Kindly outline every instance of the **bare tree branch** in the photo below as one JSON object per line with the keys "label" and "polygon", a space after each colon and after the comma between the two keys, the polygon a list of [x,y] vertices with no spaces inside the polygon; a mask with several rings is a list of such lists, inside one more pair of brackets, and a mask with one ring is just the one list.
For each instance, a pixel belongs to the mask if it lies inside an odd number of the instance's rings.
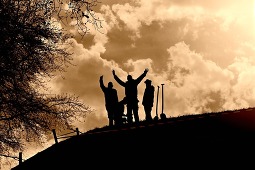
{"label": "bare tree branch", "polygon": [[43,143],[43,137],[52,129],[71,129],[73,121],[83,118],[93,110],[80,101],[77,96],[71,96],[67,94],[61,95],[54,95],[41,92],[42,90],[47,92],[47,83],[45,80],[53,77],[55,72],[60,71],[65,71],[66,66],[72,64],[72,57],[64,47],[69,44],[67,40],[71,37],[58,23],[66,24],[69,28],[72,21],[74,27],[77,28],[82,37],[89,32],[88,24],[92,24],[96,30],[100,30],[102,21],[98,18],[92,8],[96,6],[99,2],[96,0],[0,0],[0,33],[1,37],[0,42],[0,153],[0,157],[5,155],[11,151],[20,151],[23,149],[24,141],[34,141],[39,143]]}

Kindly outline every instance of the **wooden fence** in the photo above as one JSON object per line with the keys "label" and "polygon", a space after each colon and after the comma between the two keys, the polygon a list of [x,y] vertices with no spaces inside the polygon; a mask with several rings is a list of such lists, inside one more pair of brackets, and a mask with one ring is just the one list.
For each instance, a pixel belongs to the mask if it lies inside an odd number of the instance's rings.
{"label": "wooden fence", "polygon": [[[54,129],[52,130],[54,138],[56,144],[58,143],[58,139],[71,138],[69,137],[75,136],[80,134],[80,132],[77,127],[76,129],[68,133],[64,134],[63,134],[59,136],[56,135],[56,130]],[[5,156],[7,157],[14,158],[12,159],[16,159],[20,162],[18,163],[21,164],[23,159],[22,156],[22,152],[19,152],[19,157],[13,156],[14,157],[10,156]]]}
{"label": "wooden fence", "polygon": [[76,129],[68,133],[67,133],[57,136],[56,131],[55,129],[52,129],[53,136],[56,144],[59,142],[58,139],[62,139],[69,138],[73,136],[79,135],[80,133],[80,132],[77,127]]}

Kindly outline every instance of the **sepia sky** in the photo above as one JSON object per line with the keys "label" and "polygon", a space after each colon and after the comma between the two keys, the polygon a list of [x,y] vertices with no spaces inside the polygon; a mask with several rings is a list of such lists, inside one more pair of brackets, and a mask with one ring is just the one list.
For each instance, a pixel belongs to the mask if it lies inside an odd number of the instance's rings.
{"label": "sepia sky", "polygon": [[[105,86],[111,80],[118,91],[119,99],[124,98],[124,88],[113,79],[112,70],[115,69],[118,76],[125,81],[129,73],[136,79],[146,68],[150,69],[147,76],[138,86],[139,96],[139,115],[142,121],[145,117],[141,101],[145,86],[144,81],[147,78],[151,79],[155,89],[160,85],[159,100],[159,113],[161,113],[161,84],[164,84],[164,112],[169,117],[191,114],[198,114],[208,112],[215,112],[255,106],[255,26],[255,6],[253,0],[240,1],[232,0],[217,1],[213,0],[180,0],[130,0],[114,1],[102,1],[97,8],[97,16],[103,20],[101,33],[91,28],[90,33],[82,39],[75,29],[69,30],[76,38],[72,40],[74,45],[69,49],[73,54],[73,63],[77,66],[71,66],[63,73],[54,79],[50,84],[53,92],[74,94],[79,96],[82,101],[93,108],[95,112],[87,117],[86,123],[77,125],[85,131],[92,128],[107,125],[107,115],[104,104],[104,96],[99,86],[99,77],[104,74]],[[151,115],[155,117],[155,104]]]}
{"label": "sepia sky", "polygon": [[[255,107],[255,5],[254,0],[247,0],[243,1],[237,0],[152,0],[115,0],[107,1],[102,0],[97,7],[97,16],[103,20],[101,33],[91,28],[90,32],[82,40],[75,29],[69,30],[76,38],[72,40],[73,46],[68,49],[73,53],[73,62],[76,66],[69,66],[64,73],[55,77],[49,84],[53,93],[61,93],[76,94],[85,104],[96,110],[82,123],[77,123],[77,127],[83,132],[98,127],[108,125],[108,121],[104,103],[104,96],[99,85],[99,76],[104,75],[105,86],[110,80],[117,89],[120,101],[124,96],[124,88],[113,79],[112,70],[124,81],[129,73],[136,79],[147,67],[150,71],[138,87],[139,99],[139,116],[142,121],[145,117],[141,103],[147,77],[151,80],[156,89],[160,85],[159,106],[158,113],[161,113],[161,84],[164,83],[164,112],[168,117],[172,117],[189,114],[197,114],[251,107]],[[155,104],[151,116],[155,117]]]}

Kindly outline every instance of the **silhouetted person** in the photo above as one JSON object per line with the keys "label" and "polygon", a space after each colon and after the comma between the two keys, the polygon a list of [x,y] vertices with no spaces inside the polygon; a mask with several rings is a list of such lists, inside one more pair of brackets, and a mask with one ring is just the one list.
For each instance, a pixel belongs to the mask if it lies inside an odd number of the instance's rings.
{"label": "silhouetted person", "polygon": [[127,77],[127,81],[125,82],[119,79],[119,77],[115,74],[115,70],[111,71],[113,72],[114,79],[122,86],[125,87],[125,94],[127,102],[127,121],[128,123],[132,123],[133,122],[133,118],[132,113],[134,114],[134,118],[136,123],[140,122],[139,121],[138,108],[138,102],[139,102],[137,94],[138,91],[137,88],[138,85],[146,75],[148,71],[148,69],[143,70],[145,71],[136,79],[133,79],[131,75],[128,75]]}
{"label": "silhouetted person", "polygon": [[125,122],[123,117],[124,115],[126,101],[126,97],[125,97],[120,101],[119,101],[117,105],[115,114],[114,118],[115,124],[116,125],[118,126],[123,124]]}
{"label": "silhouetted person", "polygon": [[151,113],[153,105],[154,99],[154,92],[155,88],[154,87],[151,83],[152,83],[152,81],[148,79],[147,78],[145,82],[143,82],[147,85],[146,86],[143,97],[142,105],[144,106],[145,116],[146,121],[152,121],[152,118]]}
{"label": "silhouetted person", "polygon": [[104,92],[105,100],[105,105],[108,115],[109,122],[109,126],[112,126],[114,122],[114,115],[115,109],[118,103],[118,99],[117,90],[113,88],[113,84],[112,82],[108,82],[108,87],[105,87],[103,80],[103,76],[104,75],[100,76],[100,81],[99,79],[100,85],[100,86],[103,92]]}

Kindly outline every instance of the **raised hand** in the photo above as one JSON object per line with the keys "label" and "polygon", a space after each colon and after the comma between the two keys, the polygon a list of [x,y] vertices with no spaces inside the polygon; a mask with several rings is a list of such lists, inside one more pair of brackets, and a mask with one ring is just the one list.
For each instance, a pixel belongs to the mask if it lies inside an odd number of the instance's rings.
{"label": "raised hand", "polygon": [[147,68],[143,71],[146,73],[150,70]]}
{"label": "raised hand", "polygon": [[115,75],[115,70],[112,70],[113,75]]}

